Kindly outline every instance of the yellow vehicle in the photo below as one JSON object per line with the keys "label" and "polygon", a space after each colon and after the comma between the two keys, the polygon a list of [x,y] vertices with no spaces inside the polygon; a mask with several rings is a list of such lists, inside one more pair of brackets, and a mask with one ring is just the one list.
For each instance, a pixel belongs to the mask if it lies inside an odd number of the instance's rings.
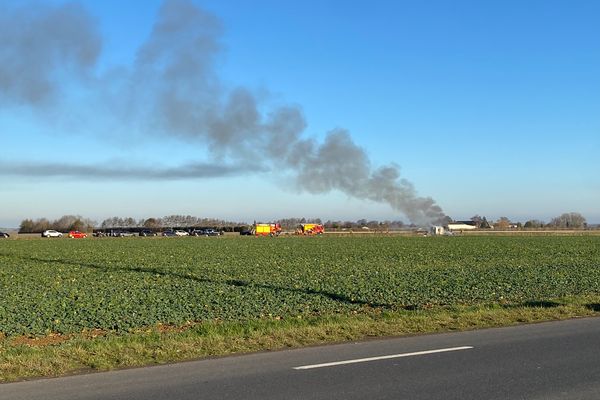
{"label": "yellow vehicle", "polygon": [[254,232],[255,236],[276,236],[281,233],[282,229],[279,223],[256,223],[254,226]]}
{"label": "yellow vehicle", "polygon": [[301,224],[298,228],[298,233],[304,235],[319,235],[324,233],[324,226],[321,224],[311,223],[307,223],[305,224]]}

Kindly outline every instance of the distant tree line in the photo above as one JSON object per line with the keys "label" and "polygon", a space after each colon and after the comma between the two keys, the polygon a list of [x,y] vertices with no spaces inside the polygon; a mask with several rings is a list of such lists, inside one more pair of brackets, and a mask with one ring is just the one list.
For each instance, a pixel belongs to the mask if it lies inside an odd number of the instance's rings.
{"label": "distant tree line", "polygon": [[90,219],[85,218],[81,216],[69,215],[65,215],[56,220],[52,221],[45,218],[41,218],[34,220],[30,219],[26,219],[21,222],[19,229],[19,233],[40,233],[49,229],[65,232],[76,230],[87,232],[91,232],[96,224],[96,222]]}
{"label": "distant tree line", "polygon": [[[99,224],[92,220],[79,216],[68,215],[53,221],[43,218],[34,220],[28,219],[21,221],[19,233],[39,233],[48,229],[52,229],[63,232],[77,230],[90,232],[94,229],[108,230],[113,229],[144,229],[159,230],[167,228],[175,228],[210,227],[225,231],[240,231],[248,228],[250,224],[243,222],[238,222],[212,218],[203,218],[187,215],[172,215],[161,217],[154,217],[138,219],[131,217],[111,217],[104,220]],[[327,230],[362,229],[367,228],[375,230],[394,230],[415,227],[411,225],[405,225],[404,221],[396,220],[392,221],[388,220],[384,221],[361,219],[354,221],[329,220],[324,222],[319,218],[294,217],[270,221],[254,221],[258,222],[279,222],[284,230],[295,230],[300,224],[309,223],[323,224]]]}
{"label": "distant tree line", "polygon": [[101,222],[99,228],[103,229],[126,228],[143,228],[155,230],[166,228],[175,228],[210,227],[222,230],[233,230],[238,227],[246,226],[247,224],[243,222],[235,222],[212,218],[203,218],[187,215],[169,215],[171,216],[144,218],[146,219],[136,219],[129,217],[125,218],[119,217],[111,217]]}
{"label": "distant tree line", "polygon": [[224,230],[231,230],[235,227],[248,226],[243,222],[234,222],[210,218],[200,218],[191,216],[177,215],[166,216],[161,218],[153,218],[137,219],[130,217],[113,217],[106,219],[99,224],[95,221],[81,216],[67,215],[56,220],[51,221],[46,218],[32,219],[26,219],[21,222],[19,229],[19,233],[40,233],[46,230],[51,229],[63,232],[67,232],[73,230],[92,232],[95,228],[106,229],[112,229],[146,228],[156,230],[175,227],[179,228],[194,227],[209,227],[218,228]]}
{"label": "distant tree line", "polygon": [[140,219],[115,217],[107,218],[100,224],[100,228],[104,229],[117,228],[142,228],[155,229],[177,227],[181,228],[188,227],[204,226],[223,227],[246,225],[245,223],[228,221],[214,218],[204,218],[194,217],[190,215],[169,215],[159,218],[144,218]]}
{"label": "distant tree line", "polygon": [[508,217],[501,217],[497,220],[495,222],[489,223],[486,218],[476,215],[470,219],[472,220],[479,229],[488,229],[493,227],[495,229],[523,229],[579,229],[583,229],[587,228],[587,220],[579,213],[572,212],[568,213],[564,213],[552,219],[547,223],[543,221],[535,219],[529,220],[524,223],[511,221]]}
{"label": "distant tree line", "polygon": [[[135,219],[131,218],[113,217],[103,220],[99,227],[101,229],[124,228],[141,228],[156,229],[176,227],[180,228],[193,227],[211,227],[226,230],[233,228],[237,228],[248,227],[250,224],[243,222],[235,222],[217,219],[192,217],[194,216],[173,215],[160,218]],[[280,224],[284,230],[295,230],[300,224],[309,223],[314,223],[323,224],[326,229],[334,230],[339,229],[354,229],[366,227],[373,229],[399,229],[406,226],[402,221],[383,221],[360,219],[356,221],[333,221],[329,220],[323,223],[320,218],[316,218],[294,217],[275,220],[263,221],[253,221],[256,223],[268,223],[275,222]]]}
{"label": "distant tree line", "polygon": [[[53,221],[44,218],[23,220],[20,225],[19,233],[39,233],[49,229],[65,232],[75,230],[90,232],[95,228],[106,230],[111,229],[147,229],[158,230],[168,228],[175,228],[210,227],[225,231],[237,231],[244,230],[249,225],[244,222],[235,222],[212,218],[203,218],[187,215],[171,215],[158,218],[153,217],[149,218],[137,219],[130,217],[112,217],[104,220],[98,225],[94,220],[74,215],[66,215]],[[512,229],[538,229],[542,228],[555,229],[582,229],[587,227],[586,219],[579,213],[572,212],[563,214],[552,219],[547,223],[534,219],[524,222],[512,222],[508,217],[501,217],[495,221],[489,222],[485,216],[474,215],[471,219],[479,229]],[[302,223],[316,223],[323,224],[328,231],[360,229],[381,230],[394,230],[415,228],[415,225],[406,225],[402,220],[384,221],[361,219],[354,221],[329,220],[323,223],[320,218],[308,218],[303,217],[280,219],[276,221],[257,221],[261,222],[279,222],[284,230],[294,230]],[[452,222],[452,218],[447,217],[445,224]]]}
{"label": "distant tree line", "polygon": [[[176,215],[172,215],[159,218],[136,219],[132,218],[113,217],[103,220],[99,226],[100,229],[126,228],[140,228],[157,229],[177,227],[179,228],[194,227],[211,227],[223,230],[239,230],[250,225],[244,222],[235,222],[217,219],[207,218],[200,218],[192,216]],[[295,230],[300,224],[309,223],[314,223],[323,224],[327,230],[348,229],[358,229],[366,227],[373,229],[400,229],[407,226],[401,221],[383,221],[360,219],[356,221],[333,221],[329,220],[324,222],[319,218],[294,217],[275,220],[263,221],[253,221],[256,223],[268,223],[275,222],[280,224],[284,230]]]}

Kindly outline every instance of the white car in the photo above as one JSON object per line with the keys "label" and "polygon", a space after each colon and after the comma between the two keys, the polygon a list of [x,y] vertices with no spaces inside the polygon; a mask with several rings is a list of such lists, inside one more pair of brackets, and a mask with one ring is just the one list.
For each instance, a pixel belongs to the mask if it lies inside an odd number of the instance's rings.
{"label": "white car", "polygon": [[62,233],[55,230],[46,230],[40,235],[43,237],[49,237],[47,238],[54,237],[62,237],[63,235]]}
{"label": "white car", "polygon": [[176,236],[189,236],[189,233],[185,231],[181,230],[176,230],[174,231]]}

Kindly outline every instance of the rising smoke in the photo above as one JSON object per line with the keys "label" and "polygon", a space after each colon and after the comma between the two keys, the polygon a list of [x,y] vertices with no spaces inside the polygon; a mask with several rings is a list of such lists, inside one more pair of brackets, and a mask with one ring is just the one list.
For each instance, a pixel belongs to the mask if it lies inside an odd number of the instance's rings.
{"label": "rising smoke", "polygon": [[[307,124],[300,108],[296,106],[279,107],[265,112],[256,96],[244,87],[227,88],[219,79],[214,65],[222,47],[220,42],[222,27],[219,20],[188,0],[169,0],[164,2],[149,38],[139,49],[135,64],[103,76],[93,76],[101,47],[101,39],[94,20],[80,5],[72,4],[42,8],[24,8],[12,9],[0,16],[0,37],[5,39],[0,54],[0,104],[27,105],[32,108],[51,107],[64,91],[64,76],[70,76],[69,82],[94,93],[94,99],[106,102],[105,110],[116,110],[111,117],[122,118],[121,122],[149,135],[167,135],[209,150],[213,157],[229,164],[218,168],[209,168],[203,163],[177,168],[156,169],[124,168],[117,169],[100,166],[54,164],[50,163],[3,165],[2,173],[15,175],[105,179],[182,179],[215,177],[241,173],[240,164],[257,171],[284,169],[295,177],[299,189],[317,194],[337,190],[355,198],[387,203],[395,210],[404,213],[413,223],[424,225],[442,219],[445,215],[433,199],[418,197],[412,183],[400,178],[399,168],[395,165],[373,168],[365,151],[355,144],[347,131],[339,129],[329,132],[322,143],[302,136]],[[277,165],[269,164],[269,160],[277,160]],[[273,157],[259,157],[266,153]]]}
{"label": "rising smoke", "polygon": [[190,179],[200,179],[240,175],[246,172],[246,168],[241,166],[225,165],[216,165],[212,163],[200,163],[188,164],[176,167],[153,168],[128,166],[117,163],[107,166],[55,163],[10,163],[0,162],[0,168],[4,175],[9,175],[21,177],[42,178],[46,177],[69,178],[93,180],[102,180],[113,179],[122,180],[167,180]]}
{"label": "rising smoke", "polygon": [[3,5],[0,15],[0,105],[6,102],[36,106],[48,105],[59,95],[60,89],[57,83],[61,74],[67,74],[83,81],[96,63],[101,49],[101,40],[94,21],[80,4],[70,3],[59,7],[39,5],[11,9],[8,5]]}

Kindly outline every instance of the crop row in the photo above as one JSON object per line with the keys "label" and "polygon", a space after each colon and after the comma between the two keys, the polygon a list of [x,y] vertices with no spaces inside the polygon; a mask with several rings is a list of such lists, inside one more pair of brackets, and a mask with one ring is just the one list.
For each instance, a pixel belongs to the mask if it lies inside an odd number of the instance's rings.
{"label": "crop row", "polygon": [[214,241],[179,240],[175,241],[123,241],[116,238],[97,241],[7,241],[0,244],[0,331],[7,335],[79,332],[86,329],[128,330],[159,323],[182,324],[188,321],[237,320],[278,317],[284,318],[354,312],[369,308],[393,309],[440,305],[535,301],[570,295],[600,293],[600,237],[583,237],[355,237],[283,238],[268,240],[240,237]]}

